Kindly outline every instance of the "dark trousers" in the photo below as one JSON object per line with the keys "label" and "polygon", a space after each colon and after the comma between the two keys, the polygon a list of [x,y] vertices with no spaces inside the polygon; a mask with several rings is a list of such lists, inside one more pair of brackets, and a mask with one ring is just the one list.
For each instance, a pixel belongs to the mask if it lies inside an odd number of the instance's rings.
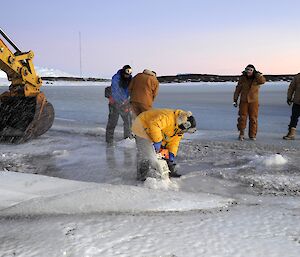
{"label": "dark trousers", "polygon": [[295,104],[294,102],[292,109],[292,114],[290,122],[289,128],[296,128],[298,123],[298,120],[300,116],[300,106],[299,104]]}
{"label": "dark trousers", "polygon": [[116,104],[109,104],[109,112],[108,121],[106,129],[106,142],[108,143],[112,143],[113,141],[114,136],[114,132],[118,122],[119,116],[121,116],[123,120],[124,124],[123,123],[124,134],[124,138],[132,137],[131,136],[131,115],[129,111],[118,107]]}

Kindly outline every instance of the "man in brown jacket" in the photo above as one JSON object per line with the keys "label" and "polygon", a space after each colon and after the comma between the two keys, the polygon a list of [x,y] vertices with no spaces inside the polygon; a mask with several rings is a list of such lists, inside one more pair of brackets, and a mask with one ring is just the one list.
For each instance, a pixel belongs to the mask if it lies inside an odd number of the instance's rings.
{"label": "man in brown jacket", "polygon": [[287,135],[283,137],[283,139],[288,140],[294,140],[296,135],[296,129],[299,117],[300,117],[300,73],[295,76],[290,85],[288,89],[287,96],[287,102],[289,106],[293,103],[291,120],[290,121],[288,134]]}
{"label": "man in brown jacket", "polygon": [[153,102],[158,93],[159,85],[159,83],[156,77],[156,73],[152,71],[146,69],[141,73],[137,74],[131,81],[129,87],[130,101],[133,112],[136,116],[143,112],[151,109],[153,104]]}
{"label": "man in brown jacket", "polygon": [[259,98],[259,92],[260,86],[266,82],[266,80],[262,74],[256,70],[253,65],[249,64],[244,70],[242,75],[239,79],[238,84],[234,93],[234,102],[233,104],[235,108],[239,105],[237,103],[240,96],[239,115],[238,122],[237,126],[240,133],[239,140],[244,141],[244,131],[247,125],[247,118],[249,115],[249,138],[252,140],[256,140],[257,129],[258,125],[258,120]]}

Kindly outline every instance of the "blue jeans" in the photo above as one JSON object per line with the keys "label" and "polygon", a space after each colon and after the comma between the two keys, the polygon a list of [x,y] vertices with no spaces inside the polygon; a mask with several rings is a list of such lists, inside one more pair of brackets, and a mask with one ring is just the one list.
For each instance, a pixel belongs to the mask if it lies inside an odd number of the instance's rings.
{"label": "blue jeans", "polygon": [[298,123],[298,120],[300,116],[300,106],[299,104],[295,104],[294,102],[292,109],[292,114],[290,122],[289,128],[296,128]]}

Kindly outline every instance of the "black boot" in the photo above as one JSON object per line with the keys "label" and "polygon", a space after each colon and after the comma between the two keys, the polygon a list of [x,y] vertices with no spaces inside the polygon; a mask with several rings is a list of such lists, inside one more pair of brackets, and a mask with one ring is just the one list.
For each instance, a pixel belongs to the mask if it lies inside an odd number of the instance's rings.
{"label": "black boot", "polygon": [[168,161],[167,161],[169,169],[170,170],[169,177],[176,178],[182,177],[181,176],[181,174],[178,174],[176,170],[176,164],[174,162]]}
{"label": "black boot", "polygon": [[148,160],[142,160],[138,163],[137,172],[137,180],[144,181],[145,181],[149,172],[150,168],[150,161]]}

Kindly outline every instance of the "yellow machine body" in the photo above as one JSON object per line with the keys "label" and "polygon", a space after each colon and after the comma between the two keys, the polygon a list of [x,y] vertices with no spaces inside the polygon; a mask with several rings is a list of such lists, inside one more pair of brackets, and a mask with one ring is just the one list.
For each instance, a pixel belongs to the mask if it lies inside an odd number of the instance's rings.
{"label": "yellow machine body", "polygon": [[6,73],[8,79],[11,83],[8,90],[0,95],[0,141],[15,143],[21,143],[44,134],[52,125],[54,120],[54,109],[51,103],[48,102],[44,94],[40,92],[40,88],[42,85],[42,80],[36,73],[33,63],[34,54],[32,51],[26,52],[21,52],[0,28],[1,34],[13,47],[17,52],[13,53],[0,37],[0,69]]}

